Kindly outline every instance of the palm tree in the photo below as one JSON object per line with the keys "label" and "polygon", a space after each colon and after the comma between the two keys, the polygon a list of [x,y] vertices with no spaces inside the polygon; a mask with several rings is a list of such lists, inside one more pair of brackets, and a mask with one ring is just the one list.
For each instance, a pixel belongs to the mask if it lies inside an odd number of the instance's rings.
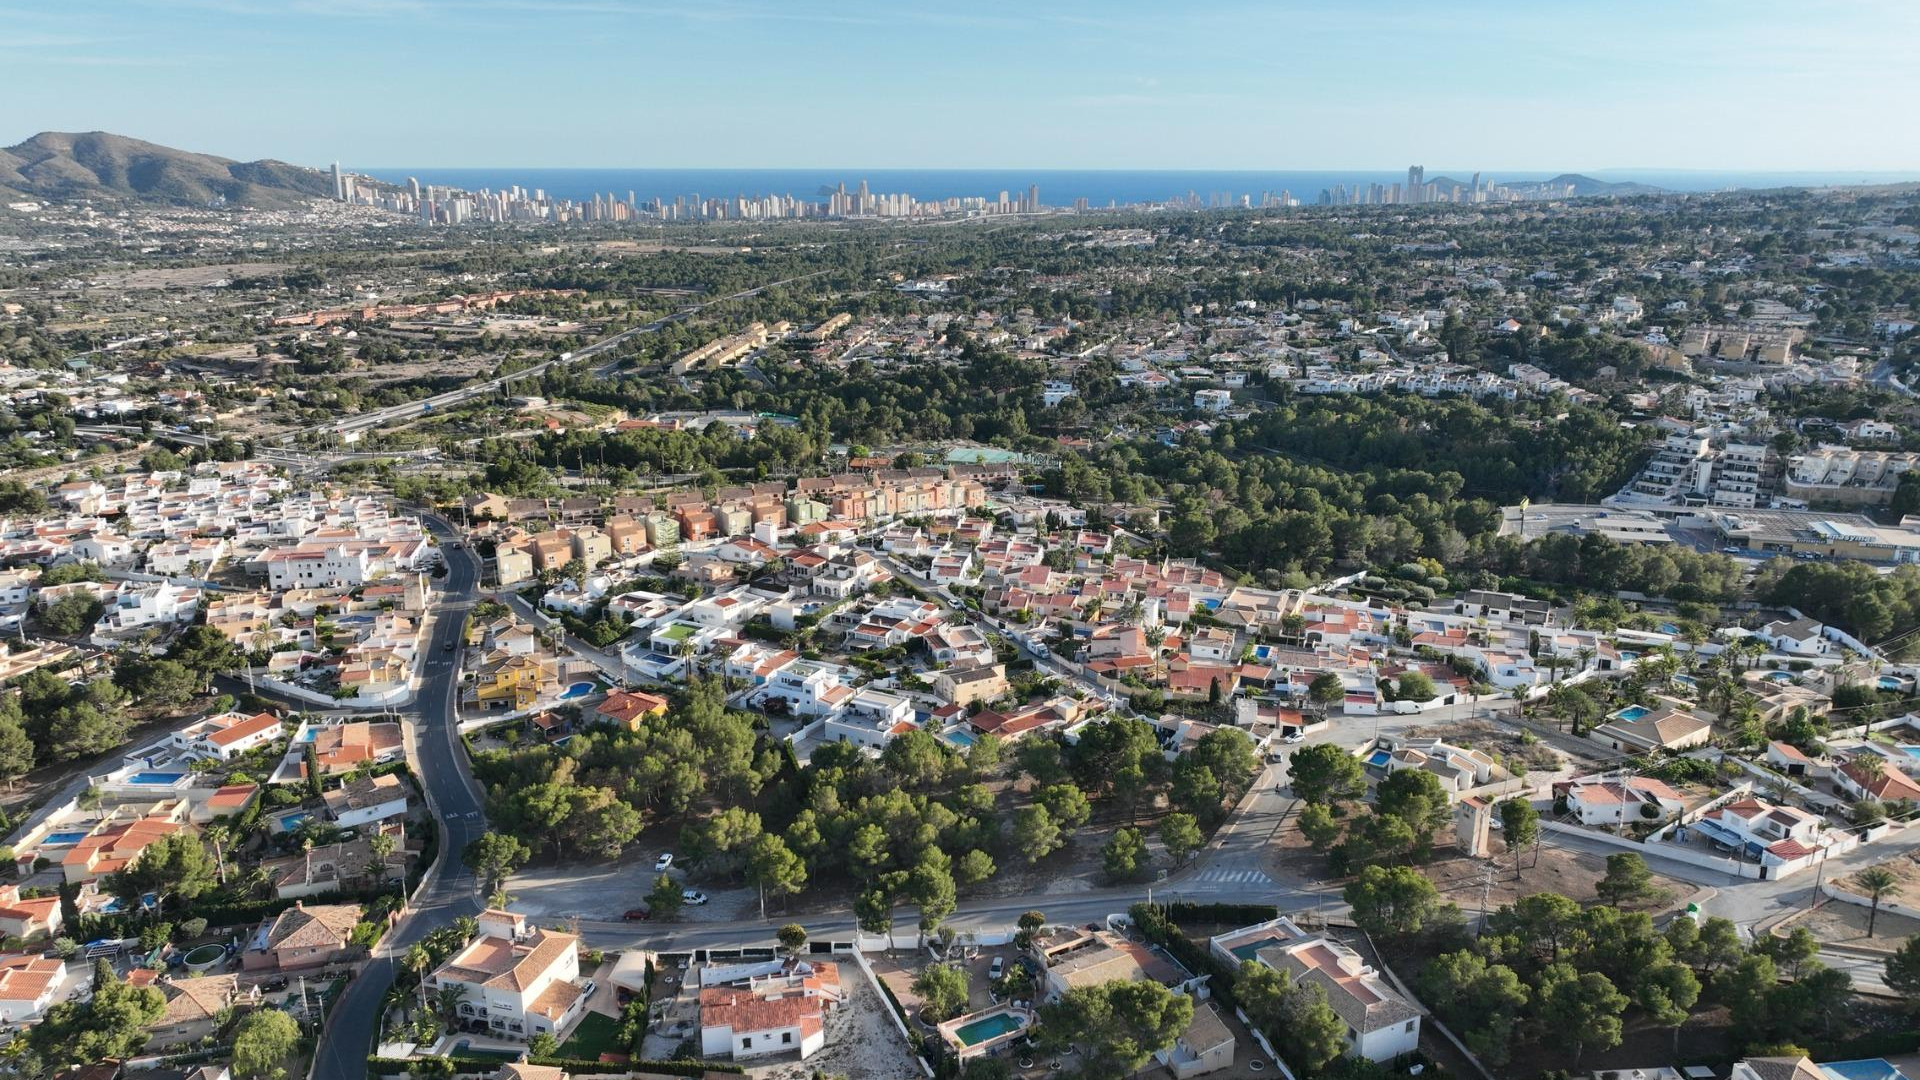
{"label": "palm tree", "polygon": [[219,884],[224,887],[226,883],[226,870],[224,860],[225,849],[232,839],[231,830],[225,825],[216,823],[208,826],[203,832],[203,839],[212,847],[216,860],[216,873]]}
{"label": "palm tree", "polygon": [[249,894],[258,896],[266,894],[272,885],[272,873],[264,866],[257,865],[249,870],[243,884],[243,891]]}
{"label": "palm tree", "polygon": [[432,957],[422,945],[415,944],[404,955],[401,961],[403,967],[414,974],[417,978],[422,1012],[426,1009],[426,993],[425,974],[432,966]]}
{"label": "palm tree", "polygon": [[388,858],[396,848],[395,838],[390,834],[380,831],[369,838],[368,845],[371,854],[365,870],[374,880],[376,889],[383,885],[388,869]]}
{"label": "palm tree", "polygon": [[436,1006],[450,1023],[454,1021],[458,1008],[468,995],[468,988],[464,983],[454,982],[441,985],[436,993]]}
{"label": "palm tree", "polygon": [[1875,866],[1862,871],[1855,879],[1858,886],[1868,897],[1871,903],[1867,937],[1872,938],[1874,931],[1878,909],[1884,897],[1895,890],[1900,883],[1898,878],[1883,866]]}

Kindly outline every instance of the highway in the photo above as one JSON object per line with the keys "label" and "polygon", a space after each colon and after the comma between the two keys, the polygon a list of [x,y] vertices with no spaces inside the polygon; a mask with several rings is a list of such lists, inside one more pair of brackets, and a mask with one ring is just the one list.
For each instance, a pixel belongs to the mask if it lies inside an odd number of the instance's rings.
{"label": "highway", "polygon": [[398,956],[434,930],[482,909],[474,876],[459,859],[466,844],[486,831],[482,793],[468,766],[457,732],[458,646],[450,650],[475,599],[479,573],[478,561],[468,547],[452,548],[457,532],[443,518],[424,513],[421,518],[440,541],[449,569],[436,610],[417,705],[418,717],[409,727],[409,757],[423,788],[431,815],[442,825],[438,860],[400,923],[386,935],[372,960],[347,986],[332,1013],[311,1074],[318,1080],[363,1080],[378,1031],[384,996],[394,980]]}

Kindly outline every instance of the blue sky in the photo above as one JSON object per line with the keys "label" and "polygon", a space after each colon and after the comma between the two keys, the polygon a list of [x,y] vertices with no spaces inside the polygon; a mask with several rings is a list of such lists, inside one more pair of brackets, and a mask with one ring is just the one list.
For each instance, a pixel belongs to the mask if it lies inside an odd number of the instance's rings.
{"label": "blue sky", "polygon": [[940,167],[1279,169],[1394,169],[1416,160],[1488,169],[1920,170],[1920,0],[1345,0],[1339,3],[1233,0],[1038,0],[1025,4],[834,0],[0,0],[0,146],[42,130],[105,130],[227,156],[355,166]]}

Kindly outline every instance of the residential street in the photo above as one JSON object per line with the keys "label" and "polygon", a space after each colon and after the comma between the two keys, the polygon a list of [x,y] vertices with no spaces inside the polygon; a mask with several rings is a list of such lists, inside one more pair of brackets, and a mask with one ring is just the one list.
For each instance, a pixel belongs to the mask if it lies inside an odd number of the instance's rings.
{"label": "residential street", "polygon": [[399,924],[383,940],[372,961],[348,985],[333,1010],[316,1055],[313,1076],[319,1080],[360,1080],[367,1075],[366,1058],[373,1052],[384,996],[394,980],[396,957],[431,932],[481,908],[473,875],[459,860],[466,843],[486,832],[482,793],[467,767],[454,716],[458,687],[457,650],[447,646],[458,638],[467,612],[475,598],[480,564],[464,543],[457,551],[450,544],[457,535],[448,521],[433,515],[422,515],[429,529],[439,538],[449,571],[436,610],[418,700],[418,714],[409,725],[408,754],[434,816],[442,825],[439,860]]}
{"label": "residential street", "polygon": [[[314,1075],[325,1080],[362,1080],[374,1039],[382,999],[393,980],[395,957],[433,930],[481,909],[472,874],[458,862],[461,848],[484,831],[483,794],[467,769],[454,715],[458,684],[453,652],[446,651],[477,594],[479,564],[469,549],[453,550],[448,522],[428,515],[428,525],[442,540],[449,568],[430,643],[410,752],[433,812],[446,826],[439,871],[430,875],[420,899],[341,998],[320,1049]],[[1251,789],[1205,850],[1188,865],[1156,883],[1071,894],[1043,894],[962,903],[947,923],[960,931],[1006,928],[1023,911],[1039,909],[1055,922],[1096,922],[1143,899],[1272,903],[1289,912],[1313,909],[1330,916],[1345,911],[1337,887],[1310,880],[1276,880],[1267,849],[1294,805],[1282,762],[1266,763]],[[1756,881],[1655,855],[1647,856],[1650,867],[1661,874],[1706,887],[1702,910],[1731,919],[1751,936],[1809,902],[1817,877],[1806,873],[1785,881]],[[667,952],[772,944],[777,927],[789,919],[776,912],[766,919],[679,923],[578,922],[585,942],[601,949],[642,948]],[[1342,718],[1307,740],[1352,747],[1423,724],[1469,719],[1490,711],[1482,702],[1416,715]],[[1920,845],[1919,838],[1883,842],[1831,861],[1826,875],[1838,877]],[[1838,950],[1826,958],[1868,992],[1884,992],[1876,955]],[[857,930],[850,907],[805,920],[818,940],[852,940]],[[1547,831],[1544,843],[1602,858],[1621,849],[1589,837]],[[1112,700],[1105,691],[1020,643],[1023,653],[1064,680]],[[941,591],[889,557],[893,572],[938,596]],[[968,611],[978,626],[999,633],[1011,631],[985,615]],[[603,651],[578,649],[599,664],[618,663]],[[895,928],[913,926],[912,909],[899,911]],[[506,600],[523,615],[530,609],[517,595]]]}

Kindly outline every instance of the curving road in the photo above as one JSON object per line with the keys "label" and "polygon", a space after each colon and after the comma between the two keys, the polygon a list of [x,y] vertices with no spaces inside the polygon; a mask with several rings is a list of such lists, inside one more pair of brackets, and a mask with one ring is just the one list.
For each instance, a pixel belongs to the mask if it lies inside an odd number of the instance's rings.
{"label": "curving road", "polygon": [[318,1080],[363,1080],[378,1031],[384,997],[395,978],[397,959],[413,944],[462,915],[476,914],[482,907],[474,875],[459,860],[465,844],[486,831],[482,794],[469,769],[457,734],[458,638],[467,612],[476,596],[480,565],[470,549],[451,547],[458,534],[442,517],[422,513],[422,520],[441,543],[449,571],[437,606],[416,706],[418,715],[409,728],[409,757],[424,791],[431,816],[441,824],[439,858],[398,925],[383,940],[373,959],[349,985],[335,1006],[317,1051],[312,1077]]}

